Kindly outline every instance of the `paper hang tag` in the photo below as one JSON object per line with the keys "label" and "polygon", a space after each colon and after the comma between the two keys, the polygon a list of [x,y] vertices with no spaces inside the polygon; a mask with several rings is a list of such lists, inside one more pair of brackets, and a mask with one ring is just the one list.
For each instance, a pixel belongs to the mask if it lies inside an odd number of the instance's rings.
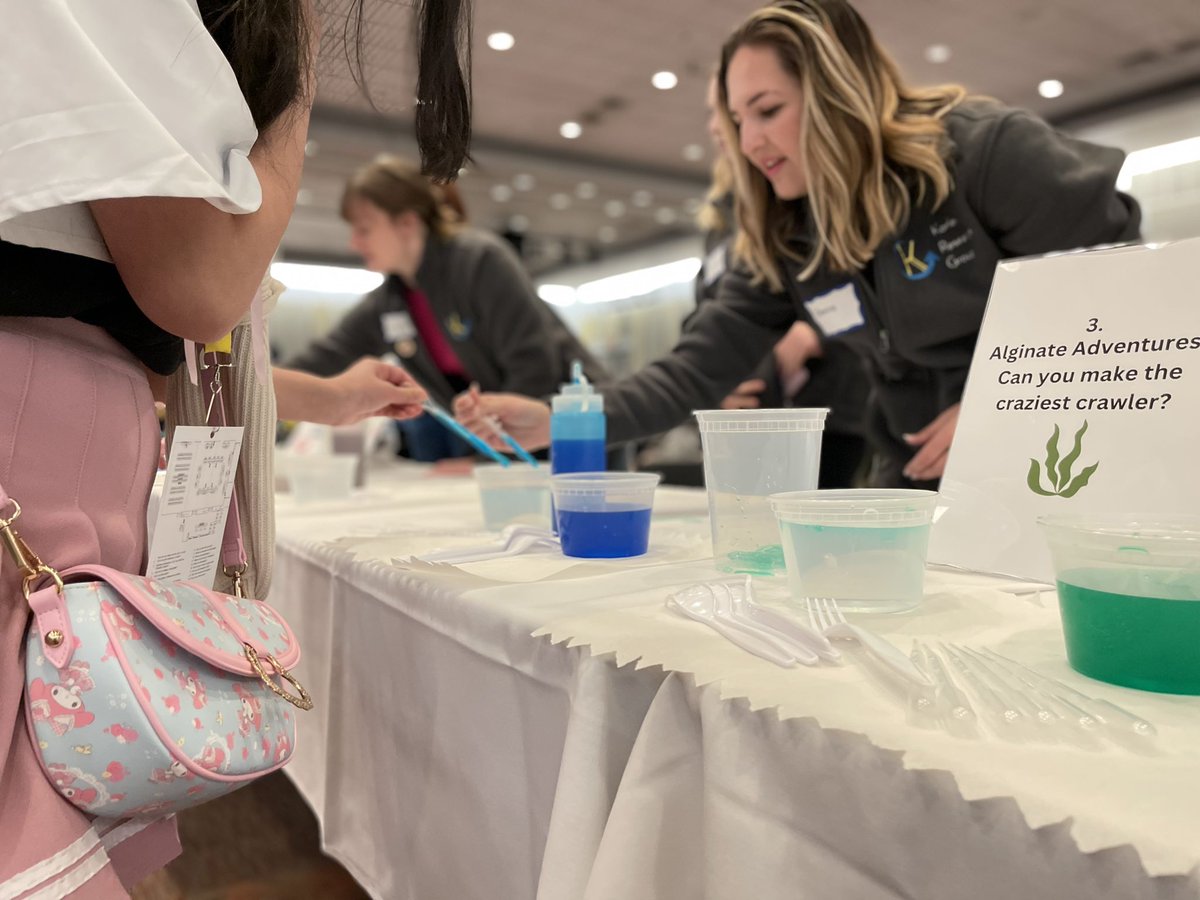
{"label": "paper hang tag", "polygon": [[847,332],[864,325],[865,321],[860,301],[853,281],[843,285],[804,303],[805,307],[815,323],[826,336],[833,336]]}
{"label": "paper hang tag", "polygon": [[158,580],[191,580],[211,589],[220,559],[220,553],[243,437],[243,427],[179,426],[175,431],[153,532],[147,574]]}

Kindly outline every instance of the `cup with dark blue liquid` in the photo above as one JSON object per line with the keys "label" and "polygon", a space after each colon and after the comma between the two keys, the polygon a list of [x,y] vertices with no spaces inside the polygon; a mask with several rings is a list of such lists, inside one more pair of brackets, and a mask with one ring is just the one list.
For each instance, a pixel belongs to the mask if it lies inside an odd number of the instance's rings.
{"label": "cup with dark blue liquid", "polygon": [[580,558],[624,558],[642,555],[647,552],[654,492],[660,477],[656,473],[590,472],[551,476],[551,487],[559,535],[564,556]]}

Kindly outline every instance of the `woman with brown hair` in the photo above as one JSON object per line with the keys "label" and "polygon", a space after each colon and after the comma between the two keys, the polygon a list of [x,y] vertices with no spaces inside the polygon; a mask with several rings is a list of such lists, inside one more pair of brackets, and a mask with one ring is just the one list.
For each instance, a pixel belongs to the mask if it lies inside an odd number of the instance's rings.
{"label": "woman with brown hair", "polygon": [[[718,299],[702,309],[671,354],[605,391],[609,435],[614,441],[657,432],[684,419],[691,409],[713,405],[738,383],[796,319],[808,320],[826,341],[842,341],[859,353],[870,379],[867,431],[881,463],[873,479],[878,485],[937,485],[953,435],[961,395],[996,265],[1000,259],[1137,239],[1140,219],[1137,203],[1114,188],[1124,154],[1063,136],[1035,116],[968,93],[960,86],[911,88],[856,11],[844,0],[783,0],[755,11],[722,47],[718,84],[724,132],[734,154],[737,269],[722,278]],[[457,411],[473,427],[481,413],[497,414],[514,437],[536,447],[548,439],[548,411],[525,398],[466,396]]]}
{"label": "woman with brown hair", "polygon": [[[579,358],[593,382],[604,375],[597,363],[539,297],[512,249],[495,235],[464,225],[444,205],[417,168],[397,157],[385,156],[358,170],[344,190],[341,212],[352,229],[351,246],[363,259],[366,268],[386,275],[385,283],[362,299],[332,330],[285,364],[289,367],[321,375],[335,375],[359,358],[393,355],[433,397],[445,405],[473,382],[486,391],[507,391],[536,396],[549,395],[568,379],[571,361]],[[470,453],[469,446],[452,444],[441,426],[424,417],[400,424],[412,457],[428,461]]]}

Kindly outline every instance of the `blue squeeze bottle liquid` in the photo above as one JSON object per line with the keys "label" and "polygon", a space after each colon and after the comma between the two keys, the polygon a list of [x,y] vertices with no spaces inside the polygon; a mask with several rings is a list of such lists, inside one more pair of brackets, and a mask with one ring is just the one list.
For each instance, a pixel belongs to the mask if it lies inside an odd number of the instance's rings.
{"label": "blue squeeze bottle liquid", "polygon": [[553,397],[550,427],[551,433],[551,474],[602,471],[606,470],[606,418],[604,412],[603,396],[596,392],[583,373],[581,363],[575,362],[572,366],[572,382],[561,386],[560,393]]}

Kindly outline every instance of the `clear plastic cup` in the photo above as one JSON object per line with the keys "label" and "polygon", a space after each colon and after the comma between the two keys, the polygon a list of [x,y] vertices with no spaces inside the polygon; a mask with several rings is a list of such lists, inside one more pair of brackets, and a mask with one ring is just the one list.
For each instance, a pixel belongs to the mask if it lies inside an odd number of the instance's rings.
{"label": "clear plastic cup", "polygon": [[285,455],[284,472],[292,493],[299,503],[327,502],[348,499],[351,494],[360,457],[354,454],[315,454],[311,455]]}
{"label": "clear plastic cup", "polygon": [[594,472],[551,476],[551,486],[559,535],[564,556],[584,558],[622,558],[642,555],[647,551],[654,492],[660,477],[654,473]]}
{"label": "clear plastic cup", "polygon": [[1069,665],[1084,675],[1114,684],[1165,693],[1200,694],[1200,526],[1200,517],[1192,515],[1130,515],[1122,516],[1049,516],[1038,519],[1048,540],[1055,571]]}
{"label": "clear plastic cup", "polygon": [[885,613],[905,611],[916,607],[922,599],[926,556],[931,522],[937,495],[934,491],[894,489],[854,489],[778,493],[769,500],[776,516],[793,600],[803,606],[805,598],[833,598],[843,610]]}
{"label": "clear plastic cup", "polygon": [[551,525],[550,473],[548,467],[512,464],[508,468],[497,464],[485,464],[474,467],[474,475],[479,491],[485,527],[497,530],[511,524],[526,524],[548,529]]}
{"label": "clear plastic cup", "polygon": [[714,557],[717,567],[725,571],[770,575],[784,571],[784,560],[775,518],[766,499],[772,494],[789,491],[812,490],[817,487],[824,422],[829,409],[712,410],[695,412],[701,434]]}

